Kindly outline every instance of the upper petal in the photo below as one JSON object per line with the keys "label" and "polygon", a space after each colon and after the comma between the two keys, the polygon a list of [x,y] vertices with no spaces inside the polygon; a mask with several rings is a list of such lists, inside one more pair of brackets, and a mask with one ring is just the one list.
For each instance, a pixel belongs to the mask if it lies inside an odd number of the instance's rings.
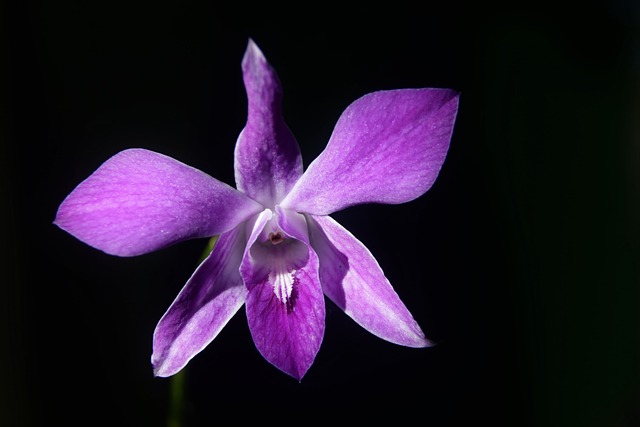
{"label": "upper petal", "polygon": [[237,141],[235,151],[235,175],[237,188],[264,205],[273,208],[293,186],[302,174],[302,160],[298,143],[284,121],[282,113],[282,89],[276,73],[255,43],[250,39],[242,63],[243,76],[248,100],[248,115],[247,122]]}
{"label": "upper petal", "polygon": [[407,89],[373,92],[362,97],[350,105],[341,115],[326,148],[311,164],[292,190],[282,202],[281,206],[298,211],[319,215],[326,215],[353,205],[372,202],[395,204],[410,201],[425,193],[435,181],[447,154],[457,113],[459,94],[451,89]]}
{"label": "upper petal", "polygon": [[239,267],[245,248],[245,237],[244,226],[240,225],[233,230],[220,235],[210,255],[203,261],[158,323],[154,332],[152,363],[156,376],[165,377],[173,375],[179,371],[197,354],[213,340],[245,301],[246,291],[239,273]]}
{"label": "upper petal", "polygon": [[425,347],[431,344],[425,337],[422,330],[390,284],[376,260],[366,247],[332,218],[328,217],[307,216],[311,243],[320,260],[319,274],[324,294],[359,324],[373,334],[392,343],[412,347]]}
{"label": "upper petal", "polygon": [[54,223],[80,240],[107,253],[122,256],[133,256],[156,250],[186,239],[213,236],[229,230],[262,209],[261,205],[233,188],[196,169],[167,156],[144,149],[130,149],[118,153],[109,159],[69,194],[59,207]]}

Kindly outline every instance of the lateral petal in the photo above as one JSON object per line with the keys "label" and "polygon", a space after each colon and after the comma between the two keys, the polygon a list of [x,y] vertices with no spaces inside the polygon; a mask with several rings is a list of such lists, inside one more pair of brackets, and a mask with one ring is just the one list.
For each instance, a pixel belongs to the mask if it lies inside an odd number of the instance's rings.
{"label": "lateral petal", "polygon": [[356,100],[340,116],[325,150],[313,161],[292,190],[282,202],[281,206],[297,211],[318,215],[326,215],[356,204],[371,203],[397,204],[410,201],[425,193],[433,184],[445,159],[449,146],[457,113],[459,94],[451,89],[404,89],[373,92]]}
{"label": "lateral petal", "polygon": [[235,151],[235,174],[237,188],[265,206],[273,208],[293,186],[302,174],[302,160],[298,143],[285,122],[282,113],[282,89],[276,73],[253,40],[249,40],[242,64],[243,75],[248,101],[248,115],[247,122],[237,141]]}
{"label": "lateral petal", "polygon": [[159,322],[155,329],[153,339],[153,353],[151,359],[155,375],[161,377],[168,377],[178,372],[197,354],[211,342],[245,302],[246,290],[239,273],[239,267],[245,247],[245,235],[244,226],[240,225],[233,230],[220,235],[212,251],[196,270]]}
{"label": "lateral petal", "polygon": [[343,227],[330,217],[311,216],[307,215],[311,243],[318,255],[320,262],[319,274],[324,294],[360,325],[371,333],[389,342],[410,347],[425,347],[431,344],[405,305],[401,300],[384,274],[378,263],[368,249]]}
{"label": "lateral petal", "polygon": [[261,205],[233,188],[196,169],[167,156],[144,149],[129,149],[118,153],[109,159],[69,194],[59,207],[54,223],[80,240],[111,255],[132,256],[147,253],[187,239],[214,236],[229,230],[262,209]]}

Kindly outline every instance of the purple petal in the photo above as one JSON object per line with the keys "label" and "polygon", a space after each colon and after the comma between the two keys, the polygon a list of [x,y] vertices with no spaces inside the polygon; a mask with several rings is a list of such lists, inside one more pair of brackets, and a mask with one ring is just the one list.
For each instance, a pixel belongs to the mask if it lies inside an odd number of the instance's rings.
{"label": "purple petal", "polygon": [[257,203],[230,186],[221,182],[202,172],[167,156],[143,149],[129,149],[114,155],[69,194],[60,206],[54,223],[80,240],[107,253],[122,256],[132,256],[150,252],[187,239],[217,235],[231,229],[263,208]]}
{"label": "purple petal", "polygon": [[332,218],[324,217],[308,216],[311,244],[316,251],[320,260],[319,274],[324,294],[359,324],[373,334],[387,341],[409,347],[425,347],[431,345],[405,305],[390,284],[374,257],[365,246]]}
{"label": "purple petal", "polygon": [[238,139],[235,150],[235,176],[238,189],[268,207],[274,207],[293,186],[302,174],[302,160],[298,143],[284,121],[282,114],[282,90],[277,75],[254,42],[250,39],[242,63],[243,76],[248,99],[248,115],[247,122]]}
{"label": "purple petal", "polygon": [[[247,319],[256,347],[266,360],[282,371],[299,380],[303,377],[313,363],[321,344],[324,335],[325,313],[324,298],[318,277],[318,257],[305,242],[292,237],[296,230],[289,230],[286,225],[296,221],[279,222],[284,239],[275,244],[269,241],[256,241],[243,260],[241,269],[245,283],[249,290],[246,301]],[[264,227],[271,227],[272,223],[267,223]]]}
{"label": "purple petal", "polygon": [[245,300],[246,290],[239,273],[239,267],[245,247],[245,237],[244,226],[242,225],[231,231],[220,235],[211,253],[197,269],[159,322],[154,333],[152,363],[156,376],[165,377],[173,375],[179,371],[197,354],[212,341],[243,304]]}
{"label": "purple petal", "polygon": [[343,113],[337,123],[326,149],[315,159],[293,189],[281,203],[283,207],[316,215],[326,215],[353,205],[372,202],[394,204],[408,202],[425,193],[434,182],[446,157],[458,108],[459,93],[446,89],[403,89],[369,93],[352,103]]}

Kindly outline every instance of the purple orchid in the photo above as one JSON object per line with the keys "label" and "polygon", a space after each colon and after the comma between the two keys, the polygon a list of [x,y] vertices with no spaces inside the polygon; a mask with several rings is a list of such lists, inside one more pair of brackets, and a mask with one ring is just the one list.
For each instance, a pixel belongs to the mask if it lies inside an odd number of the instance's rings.
{"label": "purple orchid", "polygon": [[127,149],[112,156],[67,196],[60,206],[54,223],[80,240],[111,255],[132,256],[148,253],[187,239],[219,236],[210,254],[202,262],[160,320],[154,332],[152,362],[155,376],[168,377],[180,371],[194,356],[205,348],[244,304],[253,342],[264,358],[280,370],[299,380],[308,372],[322,344],[325,326],[325,295],[363,328],[386,341],[408,347],[425,347],[431,344],[384,274],[368,248],[328,215],[354,205],[368,203],[398,204],[417,199],[433,185],[447,154],[458,109],[459,94],[454,90],[429,88],[376,91],[360,97],[341,114],[325,149],[304,172],[299,146],[282,117],[282,90],[277,75],[255,43],[250,39],[241,65],[248,99],[248,118],[235,146],[235,171],[236,189],[172,158],[144,149]]}

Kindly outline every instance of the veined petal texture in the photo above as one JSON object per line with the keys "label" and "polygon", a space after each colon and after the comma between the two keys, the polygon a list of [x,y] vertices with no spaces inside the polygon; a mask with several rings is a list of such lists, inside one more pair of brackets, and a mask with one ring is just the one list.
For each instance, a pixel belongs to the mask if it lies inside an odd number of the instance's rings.
{"label": "veined petal texture", "polygon": [[240,134],[235,147],[235,167],[236,185],[239,190],[268,207],[273,208],[288,192],[302,174],[302,160],[298,143],[285,122],[282,113],[282,88],[275,71],[268,63],[261,51],[253,41],[249,41],[242,63],[243,76],[248,100],[248,113],[247,122]]}
{"label": "veined petal texture", "polygon": [[122,256],[132,256],[150,252],[186,239],[214,236],[229,230],[262,209],[261,205],[232,187],[170,157],[144,149],[129,149],[118,153],[109,159],[70,193],[60,206],[54,223],[80,240],[107,253]]}
{"label": "veined petal texture", "polygon": [[330,217],[319,217],[307,215],[311,243],[320,260],[319,273],[324,294],[354,320],[371,333],[387,341],[409,347],[425,347],[431,345],[421,329],[384,274],[378,263],[368,249],[348,231]]}
{"label": "veined petal texture", "polygon": [[173,375],[184,367],[188,362],[214,339],[245,302],[246,290],[239,273],[239,266],[244,252],[246,238],[243,224],[233,230],[222,234],[216,242],[212,251],[193,274],[159,322],[154,332],[152,363],[156,376],[165,377]]}
{"label": "veined petal texture", "polygon": [[296,185],[280,204],[285,208],[316,215],[326,215],[356,204],[371,203],[397,204],[407,202],[424,194],[433,184],[445,159],[451,139],[458,106],[459,93],[448,89],[428,89],[404,89],[373,92],[358,99],[342,113],[335,127],[327,147],[310,165]]}

